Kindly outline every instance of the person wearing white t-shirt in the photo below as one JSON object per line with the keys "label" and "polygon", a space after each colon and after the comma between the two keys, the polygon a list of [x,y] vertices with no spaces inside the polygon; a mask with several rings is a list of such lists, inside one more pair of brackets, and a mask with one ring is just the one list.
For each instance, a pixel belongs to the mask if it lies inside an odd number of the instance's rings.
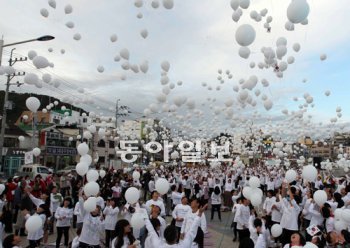
{"label": "person wearing white t-shirt", "polygon": [[239,239],[240,241],[244,239],[249,237],[249,226],[250,210],[249,206],[250,202],[248,199],[244,198],[242,198],[242,202],[237,208],[234,221],[235,222],[237,223],[237,230],[239,235]]}
{"label": "person wearing white t-shirt", "polygon": [[83,226],[81,234],[79,238],[79,247],[83,248],[94,247],[99,247],[101,235],[104,230],[104,223],[103,216],[101,216],[101,211],[100,206],[96,206],[95,210],[91,212],[87,212],[84,208],[84,200],[82,194],[82,192],[79,193],[80,210],[81,214],[83,217]]}
{"label": "person wearing white t-shirt", "polygon": [[172,185],[171,188],[172,192],[171,194],[172,206],[172,210],[179,204],[181,203],[181,200],[184,195],[184,193],[177,192],[176,190],[176,188],[177,190],[176,185]]}
{"label": "person wearing white t-shirt", "polygon": [[103,213],[105,216],[105,243],[109,248],[110,243],[114,238],[114,234],[115,226],[117,222],[118,218],[119,209],[116,205],[116,203],[114,200],[110,199],[107,202],[105,209],[104,208]]}
{"label": "person wearing white t-shirt", "polygon": [[67,248],[69,240],[69,230],[71,223],[72,218],[73,220],[73,210],[71,200],[70,198],[65,198],[67,199],[64,199],[62,207],[58,207],[55,213],[55,217],[57,220],[56,226],[57,230],[56,247],[57,248],[59,248],[62,236],[63,234],[64,236],[64,244]]}
{"label": "person wearing white t-shirt", "polygon": [[196,215],[192,222],[190,228],[183,239],[177,244],[177,231],[175,226],[169,225],[165,230],[164,234],[165,240],[161,239],[154,228],[149,219],[146,219],[146,227],[149,233],[149,242],[151,245],[151,247],[172,248],[188,248],[193,247],[193,242],[196,236],[198,228],[202,219],[203,213],[206,206],[198,210]]}
{"label": "person wearing white t-shirt", "polygon": [[83,218],[80,212],[80,205],[79,201],[78,201],[75,206],[73,213],[75,216],[76,214],[77,222],[76,220],[76,225],[77,229],[82,228],[83,224]]}
{"label": "person wearing white t-shirt", "polygon": [[188,201],[187,197],[184,196],[182,199],[180,204],[176,205],[172,213],[172,217],[174,218],[175,222],[175,226],[177,227],[178,231],[179,235],[180,234],[184,219],[189,212],[191,211],[191,207],[188,205]]}
{"label": "person wearing white t-shirt", "polygon": [[219,186],[216,186],[214,189],[214,191],[211,196],[211,220],[213,220],[215,210],[216,212],[217,210],[219,219],[221,222],[221,201],[222,203],[221,196],[221,190]]}
{"label": "person wearing white t-shirt", "polygon": [[[189,211],[185,217],[182,225],[181,230],[180,238],[181,240],[186,239],[186,235],[188,235],[195,220],[199,212],[200,208],[200,203],[198,199],[194,198],[191,202],[191,211]],[[200,220],[200,226],[199,224],[200,229],[197,230],[197,234],[199,230],[199,232],[203,232],[203,234],[207,233],[207,227],[206,218],[204,214],[202,214]],[[193,248],[197,248],[199,243],[203,244],[204,240],[204,235],[199,235],[199,236],[203,236],[201,238],[193,242],[191,246]]]}
{"label": "person wearing white t-shirt", "polygon": [[165,216],[165,207],[163,202],[159,197],[159,195],[157,191],[153,191],[152,194],[152,199],[148,200],[145,205],[148,214],[152,213],[151,212],[151,209],[153,205],[156,205],[160,207],[161,211],[160,215],[163,216]]}

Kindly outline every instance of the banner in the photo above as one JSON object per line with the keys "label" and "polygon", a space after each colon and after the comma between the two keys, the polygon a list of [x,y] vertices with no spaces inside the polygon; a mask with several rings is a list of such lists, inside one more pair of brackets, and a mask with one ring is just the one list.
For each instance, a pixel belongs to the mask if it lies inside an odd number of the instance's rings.
{"label": "banner", "polygon": [[33,164],[33,153],[31,150],[30,152],[26,152],[24,156],[24,164]]}

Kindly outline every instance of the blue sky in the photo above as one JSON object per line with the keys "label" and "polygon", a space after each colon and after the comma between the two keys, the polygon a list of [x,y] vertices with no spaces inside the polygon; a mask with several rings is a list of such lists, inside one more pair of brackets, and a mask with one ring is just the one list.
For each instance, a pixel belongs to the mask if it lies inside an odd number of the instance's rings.
{"label": "blue sky", "polygon": [[[0,34],[4,35],[6,42],[11,42],[48,34],[56,35],[55,41],[44,43],[33,43],[17,47],[17,52],[25,56],[31,49],[46,57],[55,64],[54,68],[45,71],[65,81],[59,89],[48,86],[40,89],[27,85],[15,90],[22,92],[37,92],[50,94],[62,98],[66,95],[71,95],[80,101],[88,96],[95,99],[95,104],[77,104],[105,115],[112,114],[108,109],[112,106],[117,98],[137,112],[141,112],[151,104],[157,102],[155,98],[162,91],[160,63],[164,60],[170,61],[171,67],[168,76],[175,86],[167,98],[168,105],[173,105],[173,99],[180,95],[196,101],[196,108],[203,112],[200,119],[205,119],[209,122],[213,119],[207,98],[216,99],[212,107],[223,108],[227,98],[236,100],[237,94],[231,89],[242,78],[246,79],[252,75],[269,80],[270,86],[264,89],[259,82],[258,87],[275,105],[270,111],[266,111],[260,98],[255,99],[257,103],[256,107],[241,108],[235,103],[233,107],[234,116],[249,118],[250,113],[256,111],[262,116],[280,117],[282,109],[295,110],[305,101],[294,102],[292,98],[297,96],[300,100],[306,91],[314,98],[315,108],[307,108],[314,120],[329,123],[329,119],[336,116],[335,109],[341,105],[343,116],[339,121],[344,123],[350,121],[349,101],[348,97],[350,72],[350,64],[348,57],[350,50],[350,27],[346,24],[350,7],[347,0],[308,0],[310,6],[309,25],[296,25],[294,32],[285,31],[284,25],[287,20],[286,10],[290,1],[272,0],[268,1],[252,0],[249,9],[243,11],[243,15],[238,24],[232,21],[232,10],[229,1],[195,0],[174,0],[174,9],[166,10],[161,6],[156,10],[150,6],[151,0],[144,0],[143,8],[136,8],[131,0],[109,0],[96,2],[92,0],[59,0],[55,10],[49,7],[46,0],[0,0],[0,15],[4,21],[0,22]],[[253,61],[257,63],[263,61],[263,55],[259,52],[262,46],[275,48],[275,41],[282,36],[288,39],[288,54],[295,57],[295,63],[289,66],[282,79],[278,79],[271,70],[250,69],[249,63]],[[240,24],[249,23],[255,28],[257,35],[255,41],[250,47],[252,54],[247,61],[238,56],[239,47],[235,39],[235,31]],[[122,48],[128,48],[130,52],[130,63],[139,64],[145,60],[149,61],[149,70],[147,74],[125,71],[113,60]],[[253,9],[259,11],[266,7],[273,18],[271,33],[267,33],[263,26],[263,21],[257,23],[248,16]],[[217,69],[230,70],[233,75],[233,80],[226,80],[219,92],[214,89],[219,85]],[[175,115],[186,116],[189,111],[182,106],[172,117],[167,117],[170,123],[179,124]],[[44,72],[35,69],[28,63],[17,67],[40,75]],[[63,7],[68,3],[73,6],[73,14],[64,15]],[[292,52],[292,45],[296,42],[300,43],[302,50],[298,53]],[[41,8],[45,8],[51,13],[47,19],[40,15]],[[230,121],[218,116],[218,122],[226,128]],[[145,40],[140,35],[140,30],[147,28],[149,35]],[[108,38],[113,34],[118,34],[118,41],[112,44]],[[202,81],[213,87],[214,91],[209,91],[201,86]],[[68,21],[76,23],[73,31],[64,25]],[[72,39],[73,35],[78,32],[83,36],[79,42]],[[319,58],[324,52],[329,58],[321,63]],[[81,87],[85,88],[85,94],[79,94],[74,90]],[[96,69],[101,64],[105,69],[104,73],[98,73]],[[331,94],[328,98],[323,93],[330,89]],[[135,17],[139,13],[143,14],[142,20]],[[175,85],[179,81],[183,81],[182,87]],[[55,51],[52,53],[47,52],[50,47]],[[66,53],[62,55],[60,49],[65,49]],[[307,78],[307,83],[302,83],[303,78]],[[127,80],[120,80],[124,74]]]}

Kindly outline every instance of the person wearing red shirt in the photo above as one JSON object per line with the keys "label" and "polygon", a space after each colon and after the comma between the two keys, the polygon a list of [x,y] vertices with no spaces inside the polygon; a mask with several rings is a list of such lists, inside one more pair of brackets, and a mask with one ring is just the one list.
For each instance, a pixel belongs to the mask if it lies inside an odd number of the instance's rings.
{"label": "person wearing red shirt", "polygon": [[14,199],[14,192],[17,187],[18,186],[14,183],[12,178],[9,178],[6,185],[6,198],[8,203],[12,205],[12,203]]}
{"label": "person wearing red shirt", "polygon": [[46,192],[46,185],[44,181],[42,180],[41,175],[37,175],[34,180],[34,181],[31,182],[30,185],[32,189],[32,195],[37,198],[40,198],[41,194],[45,192]]}

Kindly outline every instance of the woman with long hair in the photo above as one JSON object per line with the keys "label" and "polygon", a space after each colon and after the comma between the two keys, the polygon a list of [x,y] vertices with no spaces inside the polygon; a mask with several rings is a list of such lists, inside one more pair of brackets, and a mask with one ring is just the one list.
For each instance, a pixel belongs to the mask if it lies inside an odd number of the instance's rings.
{"label": "woman with long hair", "polygon": [[221,196],[221,191],[219,186],[215,186],[214,191],[211,196],[211,220],[213,220],[215,210],[216,212],[217,210],[219,219],[221,222],[221,211],[220,213],[221,205],[221,201],[222,203]]}
{"label": "woman with long hair", "polygon": [[114,231],[115,227],[118,217],[119,209],[116,205],[116,203],[114,199],[108,199],[107,202],[107,204],[103,212],[103,213],[105,216],[105,243],[106,247],[109,247],[110,243],[114,238]]}
{"label": "woman with long hair", "polygon": [[62,206],[57,208],[55,213],[55,217],[57,220],[56,226],[57,230],[56,247],[57,248],[59,248],[62,235],[64,235],[64,244],[67,248],[69,240],[69,231],[71,223],[71,221],[73,218],[73,213],[72,202],[71,198],[65,198],[63,202]]}
{"label": "woman with long hair", "polygon": [[122,219],[117,222],[115,228],[115,239],[113,239],[112,243],[111,248],[137,248],[137,244],[135,243],[136,239],[133,235],[132,229],[130,224],[128,220]]}

